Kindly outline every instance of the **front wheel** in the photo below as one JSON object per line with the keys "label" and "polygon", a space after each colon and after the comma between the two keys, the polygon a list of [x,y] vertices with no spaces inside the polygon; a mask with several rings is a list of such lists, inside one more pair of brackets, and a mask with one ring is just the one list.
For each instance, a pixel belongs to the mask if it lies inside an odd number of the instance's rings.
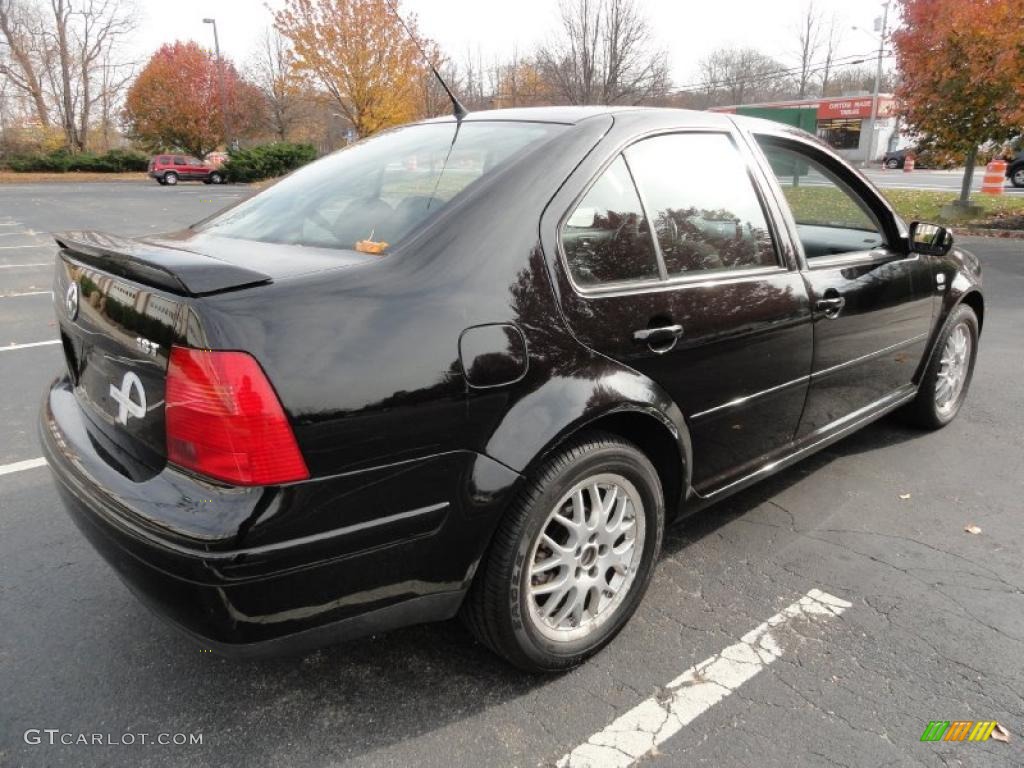
{"label": "front wheel", "polygon": [[973,373],[978,348],[979,330],[977,317],[972,307],[962,304],[954,309],[937,341],[935,350],[921,381],[916,399],[907,406],[905,414],[912,424],[927,429],[938,429],[949,423],[955,418],[965,399]]}
{"label": "front wheel", "polygon": [[223,175],[218,172],[212,172],[209,176],[209,181],[214,184],[218,185],[223,183]]}
{"label": "front wheel", "polygon": [[885,167],[889,169],[895,169],[899,168],[900,164],[898,160],[894,158],[885,161]]}
{"label": "front wheel", "polygon": [[659,476],[650,461],[636,446],[613,435],[595,433],[577,440],[542,464],[525,485],[498,528],[463,606],[462,616],[469,629],[484,644],[519,667],[530,671],[555,672],[577,665],[609,642],[633,614],[646,591],[661,544],[664,524],[664,500]]}
{"label": "front wheel", "polygon": [[1013,171],[1010,176],[1011,184],[1015,187],[1024,188],[1024,166],[1021,167]]}

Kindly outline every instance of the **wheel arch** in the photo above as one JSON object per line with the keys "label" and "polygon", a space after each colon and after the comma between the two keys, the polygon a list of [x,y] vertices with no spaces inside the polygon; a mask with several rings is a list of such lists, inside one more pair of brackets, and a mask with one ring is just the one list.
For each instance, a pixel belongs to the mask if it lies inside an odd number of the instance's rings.
{"label": "wheel arch", "polygon": [[[971,307],[977,316],[979,335],[984,325],[984,300],[980,290],[974,289],[963,295],[957,304],[965,304]],[[950,311],[956,307],[954,306]]]}
{"label": "wheel arch", "polygon": [[937,345],[943,331],[956,308],[962,305],[968,305],[975,313],[978,320],[978,332],[980,337],[984,319],[984,300],[980,289],[972,286],[944,307],[929,341],[927,352],[921,361],[913,378],[914,384],[919,384],[933,357],[938,352]]}
{"label": "wheel arch", "polygon": [[634,444],[644,453],[654,466],[662,483],[666,517],[670,518],[676,513],[688,494],[692,473],[692,446],[687,428],[680,413],[675,419],[654,406],[628,403],[580,419],[564,428],[535,455],[523,470],[522,475],[526,478],[545,460],[579,435],[589,432],[602,432],[614,435]]}

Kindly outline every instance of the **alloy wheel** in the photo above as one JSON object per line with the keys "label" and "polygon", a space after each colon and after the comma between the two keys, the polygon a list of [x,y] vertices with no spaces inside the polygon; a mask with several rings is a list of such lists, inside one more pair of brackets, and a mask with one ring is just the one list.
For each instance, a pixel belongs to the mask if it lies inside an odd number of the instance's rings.
{"label": "alloy wheel", "polygon": [[954,327],[948,337],[942,351],[935,389],[935,403],[937,411],[944,416],[953,411],[957,405],[969,371],[972,348],[971,332],[965,323],[961,322]]}
{"label": "alloy wheel", "polygon": [[529,615],[536,630],[549,639],[564,642],[586,637],[612,617],[634,583],[643,553],[645,533],[645,515],[640,494],[631,482],[619,474],[601,473],[577,482],[555,505],[541,529],[532,550],[527,577]]}

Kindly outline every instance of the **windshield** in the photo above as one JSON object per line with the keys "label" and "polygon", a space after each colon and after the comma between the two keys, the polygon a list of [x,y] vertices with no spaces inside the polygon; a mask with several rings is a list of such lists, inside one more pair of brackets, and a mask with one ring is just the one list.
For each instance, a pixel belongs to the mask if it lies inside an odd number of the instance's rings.
{"label": "windshield", "polygon": [[355,250],[383,255],[440,212],[452,198],[534,148],[565,126],[552,124],[501,122],[467,122],[460,125],[451,122],[405,126],[370,138],[306,166],[261,193],[199,226],[209,234],[275,243]]}

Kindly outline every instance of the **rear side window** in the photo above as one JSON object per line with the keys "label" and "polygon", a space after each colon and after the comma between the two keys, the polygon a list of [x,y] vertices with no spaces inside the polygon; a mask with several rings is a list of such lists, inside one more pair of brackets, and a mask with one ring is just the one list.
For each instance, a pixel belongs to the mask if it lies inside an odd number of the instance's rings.
{"label": "rear side window", "polygon": [[217,235],[267,242],[354,250],[383,255],[433,218],[454,198],[489,176],[495,175],[565,129],[564,125],[536,123],[467,121],[460,125],[450,122],[411,125],[384,132],[306,166],[252,198],[206,222],[200,228]]}
{"label": "rear side window", "polygon": [[778,262],[766,218],[743,158],[728,135],[720,133],[682,133],[655,137],[638,142],[627,149],[625,154],[653,225],[669,277],[714,271],[777,266]]}
{"label": "rear side window", "polygon": [[177,165],[185,165],[186,161],[184,157],[180,156],[175,156],[174,159],[174,164]]}
{"label": "rear side window", "polygon": [[157,158],[157,162],[161,164],[166,164],[170,163],[170,157],[168,156],[160,156]]}
{"label": "rear side window", "polygon": [[566,220],[562,232],[562,243],[568,265],[576,283],[584,287],[602,284],[658,279],[659,271],[649,225],[625,161],[620,155],[601,175]]}

